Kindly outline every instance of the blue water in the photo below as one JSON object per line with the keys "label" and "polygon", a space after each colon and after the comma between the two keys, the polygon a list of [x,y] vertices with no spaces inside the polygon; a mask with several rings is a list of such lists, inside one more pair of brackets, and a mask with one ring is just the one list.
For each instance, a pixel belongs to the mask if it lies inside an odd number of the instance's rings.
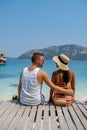
{"label": "blue water", "polygon": [[[7,64],[5,65],[0,65],[0,99],[4,99],[7,100],[12,98],[12,94],[13,95],[17,94],[17,90],[19,79],[20,73],[24,67],[32,65],[31,64],[31,60],[27,59],[7,59]],[[75,72],[76,80],[76,91],[75,95],[78,96],[86,96],[87,98],[87,61],[71,61],[69,64],[69,68],[73,70]],[[53,61],[49,60],[45,60],[45,63],[42,69],[46,71],[48,74],[51,79],[52,72],[58,69],[55,67],[55,63]],[[49,88],[44,82],[43,87],[43,92],[45,96],[48,96],[49,94]]]}

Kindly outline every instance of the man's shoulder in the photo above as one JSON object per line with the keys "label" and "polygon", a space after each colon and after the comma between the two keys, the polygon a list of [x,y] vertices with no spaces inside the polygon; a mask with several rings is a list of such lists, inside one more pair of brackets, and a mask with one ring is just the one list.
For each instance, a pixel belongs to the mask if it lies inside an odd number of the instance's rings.
{"label": "man's shoulder", "polygon": [[39,71],[37,72],[42,73],[46,73],[46,71],[39,69]]}
{"label": "man's shoulder", "polygon": [[27,71],[28,67],[24,67],[21,72],[20,75],[21,77],[23,73]]}
{"label": "man's shoulder", "polygon": [[24,67],[22,71],[24,71],[28,69],[28,67]]}
{"label": "man's shoulder", "polygon": [[43,70],[40,69],[38,72],[39,76],[43,76],[47,75],[47,72]]}

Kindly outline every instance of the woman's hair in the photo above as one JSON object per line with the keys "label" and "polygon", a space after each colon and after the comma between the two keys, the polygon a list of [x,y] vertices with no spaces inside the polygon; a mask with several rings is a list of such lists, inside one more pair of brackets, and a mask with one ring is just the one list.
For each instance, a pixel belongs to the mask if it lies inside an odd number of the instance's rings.
{"label": "woman's hair", "polygon": [[69,81],[71,77],[70,78],[70,74],[69,71],[63,71],[63,82],[65,82],[67,84]]}
{"label": "woman's hair", "polygon": [[31,58],[32,62],[33,64],[37,58],[38,59],[40,56],[44,56],[44,54],[39,52],[34,52]]}

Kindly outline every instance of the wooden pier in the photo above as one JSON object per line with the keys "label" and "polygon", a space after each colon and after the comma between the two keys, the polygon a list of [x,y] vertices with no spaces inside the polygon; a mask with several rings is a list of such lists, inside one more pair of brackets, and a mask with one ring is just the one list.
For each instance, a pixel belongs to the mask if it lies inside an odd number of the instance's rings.
{"label": "wooden pier", "polygon": [[87,130],[87,103],[82,103],[78,101],[76,101],[73,105],[68,107],[63,107],[55,106],[52,104],[47,102],[46,101],[44,105],[33,106],[26,106],[22,105],[17,101],[0,101],[0,130]]}

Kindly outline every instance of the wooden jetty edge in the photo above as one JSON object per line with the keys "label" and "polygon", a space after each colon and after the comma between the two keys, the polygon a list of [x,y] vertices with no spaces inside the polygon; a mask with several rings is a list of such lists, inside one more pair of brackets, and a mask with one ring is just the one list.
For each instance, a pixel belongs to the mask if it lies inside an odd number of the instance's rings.
{"label": "wooden jetty edge", "polygon": [[26,106],[22,105],[17,101],[0,101],[0,130],[87,130],[87,103],[83,103],[79,101],[76,101],[72,106],[64,107],[55,106],[52,104],[47,102],[46,101],[44,105],[33,106]]}

